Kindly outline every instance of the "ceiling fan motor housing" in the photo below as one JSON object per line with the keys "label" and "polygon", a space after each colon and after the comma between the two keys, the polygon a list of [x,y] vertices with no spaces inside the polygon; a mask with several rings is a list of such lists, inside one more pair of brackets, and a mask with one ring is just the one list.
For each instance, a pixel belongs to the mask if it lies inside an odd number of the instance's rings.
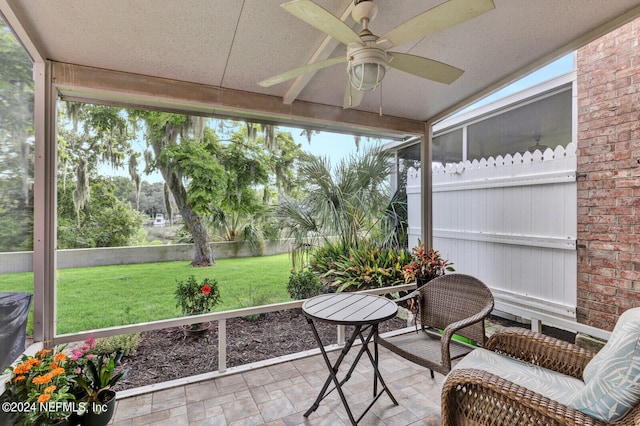
{"label": "ceiling fan motor housing", "polygon": [[356,43],[351,43],[348,47],[347,52],[348,60],[347,71],[351,85],[357,90],[363,91],[367,91],[375,89],[383,79],[386,72],[388,59],[387,53],[376,45],[376,40],[379,38],[366,29],[363,29],[359,36],[364,44]]}

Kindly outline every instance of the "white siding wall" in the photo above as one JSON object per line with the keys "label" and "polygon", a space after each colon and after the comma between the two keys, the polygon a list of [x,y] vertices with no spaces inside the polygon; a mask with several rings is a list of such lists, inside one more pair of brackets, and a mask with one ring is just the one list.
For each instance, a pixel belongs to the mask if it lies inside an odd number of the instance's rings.
{"label": "white siding wall", "polygon": [[[539,152],[521,154],[434,168],[433,173],[433,212],[434,246],[444,257],[453,261],[456,271],[476,276],[490,286],[496,298],[496,309],[517,315],[522,315],[523,308],[566,318],[575,318],[577,279],[577,253],[576,249],[577,219],[576,149],[574,144],[569,144],[566,149],[560,146],[554,150],[548,149],[543,154]],[[420,170],[409,170],[407,189],[408,196],[410,247],[417,245],[420,234]]]}

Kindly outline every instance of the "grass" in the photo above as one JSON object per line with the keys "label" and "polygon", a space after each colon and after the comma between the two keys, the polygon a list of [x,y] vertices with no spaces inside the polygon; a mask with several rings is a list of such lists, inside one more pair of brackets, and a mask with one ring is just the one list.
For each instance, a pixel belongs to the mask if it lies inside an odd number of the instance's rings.
{"label": "grass", "polygon": [[[214,267],[194,268],[184,261],[127,265],[117,265],[57,270],[57,335],[86,330],[179,317],[183,316],[176,304],[174,293],[177,278],[183,280],[193,274],[199,282],[206,277],[217,279],[221,295],[221,301],[213,310],[220,311],[291,300],[286,289],[291,266],[288,253],[272,256],[225,259],[218,259]],[[0,274],[0,292],[33,292],[33,273]],[[33,334],[33,306],[30,311],[27,333]]]}

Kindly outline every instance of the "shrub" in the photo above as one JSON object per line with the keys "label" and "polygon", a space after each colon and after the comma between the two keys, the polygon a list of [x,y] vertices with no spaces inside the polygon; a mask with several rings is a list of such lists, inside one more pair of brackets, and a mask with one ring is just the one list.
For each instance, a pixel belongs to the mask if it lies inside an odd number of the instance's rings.
{"label": "shrub", "polygon": [[182,281],[176,280],[177,286],[175,293],[177,302],[176,306],[181,308],[183,315],[195,315],[207,313],[220,301],[220,295],[217,280],[206,278],[200,284],[196,281],[195,276],[191,275],[186,281]]}
{"label": "shrub", "polygon": [[131,356],[135,354],[140,343],[140,333],[120,335],[97,339],[95,343],[96,345],[96,349],[99,353],[106,354],[111,354],[123,351],[124,356]]}
{"label": "shrub", "polygon": [[299,272],[291,272],[288,285],[287,286],[287,290],[292,299],[296,300],[305,299],[318,295],[321,291],[321,284],[316,275],[312,271],[305,269]]}
{"label": "shrub", "polygon": [[312,269],[318,273],[323,274],[331,270],[335,270],[337,267],[337,262],[344,258],[349,256],[350,246],[346,246],[341,243],[327,243],[322,247],[315,249],[309,263]]}
{"label": "shrub", "polygon": [[451,272],[455,271],[450,261],[441,257],[440,253],[432,248],[426,250],[425,244],[412,248],[411,255],[411,259],[409,263],[405,265],[402,272],[406,283],[416,280],[420,280],[426,282],[439,276],[446,274],[447,271]]}
{"label": "shrub", "polygon": [[359,246],[350,248],[347,253],[335,256],[339,251],[327,249],[319,253],[324,254],[328,253],[332,259],[319,262],[316,257],[315,265],[323,264],[331,268],[323,272],[322,277],[327,280],[329,286],[334,287],[338,291],[352,291],[393,286],[404,283],[404,278],[402,272],[404,265],[408,263],[409,259],[408,253],[404,250],[390,247],[386,247],[374,242],[362,242]]}

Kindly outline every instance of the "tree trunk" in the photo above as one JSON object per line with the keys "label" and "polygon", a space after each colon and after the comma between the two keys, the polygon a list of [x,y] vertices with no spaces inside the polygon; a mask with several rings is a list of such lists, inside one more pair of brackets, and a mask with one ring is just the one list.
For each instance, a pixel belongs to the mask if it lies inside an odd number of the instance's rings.
{"label": "tree trunk", "polygon": [[161,172],[169,189],[173,195],[176,203],[184,221],[194,241],[195,254],[192,262],[192,266],[210,266],[215,264],[215,260],[211,249],[207,231],[202,222],[200,217],[189,204],[187,200],[187,193],[179,177],[174,173],[162,168]]}
{"label": "tree trunk", "polygon": [[186,203],[181,209],[182,216],[194,240],[195,252],[194,259],[191,264],[194,266],[210,266],[215,264],[206,229],[203,225],[199,215],[192,210]]}

